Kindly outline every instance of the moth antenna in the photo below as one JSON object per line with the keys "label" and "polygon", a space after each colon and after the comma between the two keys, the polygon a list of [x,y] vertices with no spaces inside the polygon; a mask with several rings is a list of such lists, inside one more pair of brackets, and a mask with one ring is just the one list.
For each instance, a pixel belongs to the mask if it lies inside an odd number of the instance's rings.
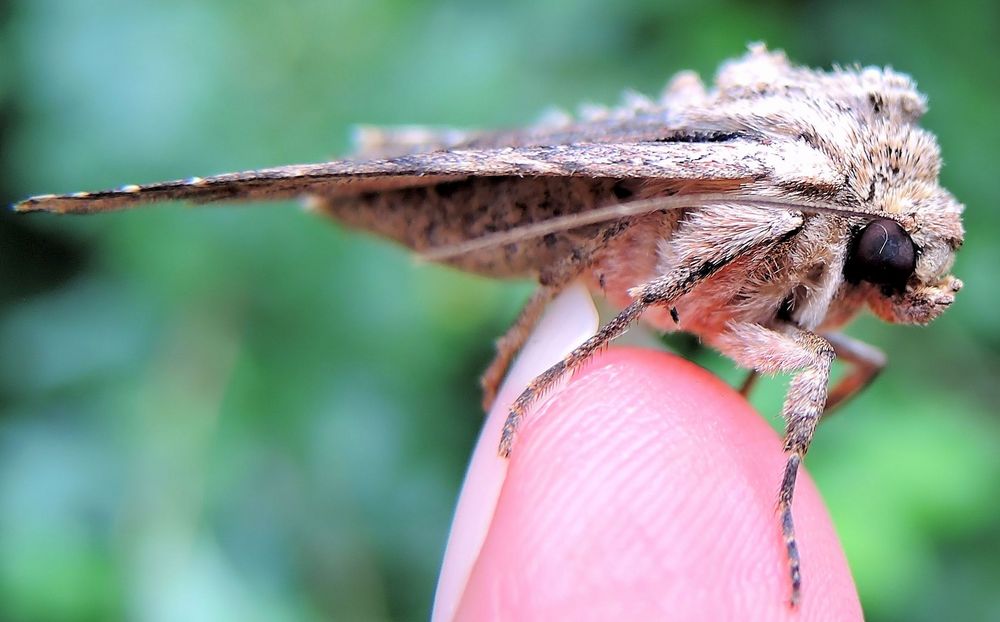
{"label": "moth antenna", "polygon": [[692,206],[701,195],[685,195],[638,200],[597,208],[581,213],[555,217],[546,220],[483,236],[458,243],[436,247],[418,254],[418,259],[429,261],[439,261],[474,252],[520,241],[541,237],[550,233],[556,233],[583,226],[651,212],[664,209],[675,209]]}
{"label": "moth antenna", "polygon": [[701,193],[656,197],[626,202],[593,209],[584,212],[557,217],[453,244],[440,246],[417,254],[419,260],[437,262],[474,252],[531,239],[580,227],[665,210],[699,208],[722,205],[751,205],[783,210],[793,210],[811,213],[832,212],[842,214],[849,213],[868,218],[875,218],[875,214],[860,212],[849,212],[841,208],[820,204],[800,204],[771,200],[731,193]]}

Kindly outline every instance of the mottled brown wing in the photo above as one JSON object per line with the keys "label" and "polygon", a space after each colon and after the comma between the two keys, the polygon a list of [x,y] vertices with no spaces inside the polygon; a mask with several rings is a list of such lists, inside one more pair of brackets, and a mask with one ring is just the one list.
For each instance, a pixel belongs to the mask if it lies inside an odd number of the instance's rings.
{"label": "mottled brown wing", "polygon": [[565,113],[554,112],[535,125],[526,128],[487,131],[413,125],[383,127],[377,126],[356,126],[354,136],[358,156],[365,158],[388,158],[423,152],[445,150],[488,150],[588,143],[611,144],[631,144],[647,142],[721,142],[737,137],[737,133],[718,131],[694,131],[682,128],[666,109],[641,98],[652,109],[642,112],[628,107],[614,110],[602,108],[600,117],[583,120],[574,119]]}
{"label": "mottled brown wing", "polygon": [[17,211],[47,211],[61,213],[94,213],[128,208],[141,203],[172,200],[185,200],[198,203],[285,199],[311,195],[338,197],[433,185],[476,177],[568,177],[694,181],[718,180],[746,183],[767,178],[772,171],[772,163],[763,157],[754,157],[754,141],[736,136],[723,141],[608,143],[589,142],[551,146],[510,147],[487,149],[454,149],[400,156],[395,158],[363,161],[345,160],[315,164],[286,166],[142,185],[126,185],[112,190],[32,197],[15,205]]}

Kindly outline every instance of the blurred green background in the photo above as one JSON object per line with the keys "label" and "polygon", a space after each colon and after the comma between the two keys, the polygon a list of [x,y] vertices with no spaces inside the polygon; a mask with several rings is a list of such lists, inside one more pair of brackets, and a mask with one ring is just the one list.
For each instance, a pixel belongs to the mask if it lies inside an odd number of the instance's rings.
{"label": "blurred green background", "polygon": [[[457,488],[481,418],[476,377],[531,287],[526,283],[496,283],[413,262],[404,252],[281,205],[190,210],[178,205],[88,218],[0,215],[0,620],[367,620],[427,618]],[[673,72],[691,67],[709,78],[719,62],[761,39],[805,64],[889,64],[914,76],[932,104],[924,124],[938,134],[946,163],[942,182],[967,204],[967,237],[955,271],[967,284],[953,309],[928,329],[883,326],[865,317],[850,332],[885,348],[893,363],[875,386],[822,428],[808,460],[842,537],[870,620],[1000,620],[1000,317],[997,313],[1000,213],[996,208],[996,151],[1000,146],[1000,9],[997,2],[568,2],[165,0],[0,0],[0,201],[7,203],[34,193],[75,191],[294,162],[320,161],[346,152],[351,123],[510,126],[531,122],[548,106],[615,102],[625,87],[656,94]],[[765,382],[754,401],[775,424],[785,379]],[[693,351],[696,360],[735,380],[733,366],[709,352]]]}

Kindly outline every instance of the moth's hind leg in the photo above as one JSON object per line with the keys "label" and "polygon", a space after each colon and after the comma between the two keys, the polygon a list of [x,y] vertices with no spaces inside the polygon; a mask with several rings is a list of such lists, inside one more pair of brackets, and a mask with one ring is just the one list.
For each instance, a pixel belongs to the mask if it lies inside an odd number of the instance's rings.
{"label": "moth's hind leg", "polygon": [[541,316],[546,306],[558,292],[558,288],[542,285],[536,290],[520,312],[514,323],[503,336],[496,340],[496,354],[480,379],[483,395],[482,404],[485,412],[489,412],[494,402],[500,385],[514,357],[524,344]]}
{"label": "moth's hind leg", "polygon": [[582,251],[559,262],[542,272],[539,277],[539,286],[522,309],[515,321],[505,334],[496,341],[496,354],[479,380],[483,391],[483,410],[489,412],[495,400],[498,389],[514,357],[521,349],[542,315],[547,305],[568,285],[581,274],[588,264],[586,258],[591,253]]}
{"label": "moth's hind leg", "polygon": [[784,448],[787,459],[778,497],[778,507],[781,529],[788,557],[792,591],[791,600],[793,606],[798,602],[801,591],[801,572],[799,552],[792,515],[792,501],[798,469],[810,445],[826,404],[831,365],[835,355],[834,347],[826,340],[814,334],[789,326],[780,332],[755,324],[739,324],[731,327],[718,343],[720,349],[742,366],[751,368],[761,373],[780,373],[797,372],[790,383],[782,412],[786,425]]}
{"label": "moth's hind leg", "polygon": [[[629,291],[634,301],[600,329],[598,333],[573,350],[569,355],[534,379],[513,403],[504,426],[499,448],[500,456],[509,456],[517,427],[530,406],[550,389],[563,376],[571,373],[600,349],[622,334],[639,319],[644,311],[651,306],[669,304],[688,291],[697,280],[693,276],[700,272],[687,267],[657,278]],[[721,266],[702,267],[703,276],[708,277]]]}

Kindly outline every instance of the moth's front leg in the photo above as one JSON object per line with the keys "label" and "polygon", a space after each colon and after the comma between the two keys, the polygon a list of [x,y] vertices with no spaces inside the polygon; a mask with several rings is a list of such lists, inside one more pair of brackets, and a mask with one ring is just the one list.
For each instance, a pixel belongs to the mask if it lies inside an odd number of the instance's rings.
{"label": "moth's front leg", "polygon": [[868,386],[875,379],[885,366],[887,361],[885,354],[875,347],[840,333],[831,333],[824,336],[834,348],[837,358],[851,365],[852,369],[830,390],[825,410],[825,417],[838,406],[846,402]]}
{"label": "moth's front leg", "polygon": [[[871,384],[884,368],[887,362],[886,356],[880,349],[841,333],[827,333],[822,336],[833,346],[837,358],[851,366],[851,370],[830,390],[824,413],[824,420],[836,408],[848,401]],[[759,377],[757,370],[751,370],[738,390],[742,396],[748,397]]]}
{"label": "moth's front leg", "polygon": [[782,412],[786,425],[784,448],[787,460],[779,492],[778,507],[782,532],[788,556],[792,588],[791,601],[793,606],[798,602],[801,591],[801,575],[799,551],[794,529],[791,507],[797,472],[814,436],[815,430],[826,405],[831,366],[835,356],[834,345],[821,337],[791,326],[772,329],[756,324],[738,324],[731,326],[718,343],[719,349],[742,366],[751,368],[760,373],[783,373],[796,372],[789,386]]}
{"label": "moth's front leg", "polygon": [[739,393],[745,398],[749,398],[750,394],[756,385],[759,378],[759,373],[755,370],[750,370],[750,371],[738,390]]}

